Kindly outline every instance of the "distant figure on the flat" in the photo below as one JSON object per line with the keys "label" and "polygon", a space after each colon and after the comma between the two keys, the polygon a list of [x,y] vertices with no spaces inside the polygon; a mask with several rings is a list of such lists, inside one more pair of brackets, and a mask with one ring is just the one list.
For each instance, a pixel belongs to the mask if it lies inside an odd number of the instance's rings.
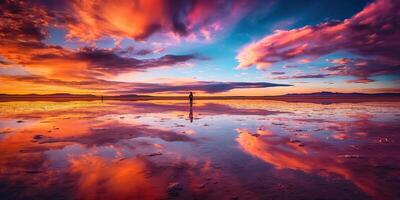
{"label": "distant figure on the flat", "polygon": [[189,119],[192,124],[193,120],[193,108],[192,110],[193,104],[193,94],[194,93],[190,92],[189,97],[189,101],[190,105],[189,103],[190,107],[189,114]]}
{"label": "distant figure on the flat", "polygon": [[189,97],[190,104],[192,107],[193,101],[193,94],[194,93],[190,92]]}

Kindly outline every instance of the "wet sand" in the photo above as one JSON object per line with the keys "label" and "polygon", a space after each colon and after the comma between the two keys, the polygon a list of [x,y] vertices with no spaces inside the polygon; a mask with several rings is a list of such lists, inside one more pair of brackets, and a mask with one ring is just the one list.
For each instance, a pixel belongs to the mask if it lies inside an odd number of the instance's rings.
{"label": "wet sand", "polygon": [[12,101],[0,102],[0,199],[291,199],[399,199],[400,178],[400,136],[398,131],[400,127],[400,104],[391,100],[324,102],[319,101],[295,102],[253,99],[243,100],[196,100],[191,108],[187,101],[177,100],[115,101],[83,100],[51,101],[40,100],[36,101]]}

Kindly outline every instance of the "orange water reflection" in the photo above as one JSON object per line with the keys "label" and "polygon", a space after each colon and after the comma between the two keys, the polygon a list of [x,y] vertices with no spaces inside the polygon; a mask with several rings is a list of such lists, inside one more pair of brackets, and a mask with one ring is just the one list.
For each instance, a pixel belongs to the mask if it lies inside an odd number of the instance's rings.
{"label": "orange water reflection", "polygon": [[131,159],[121,160],[114,162],[110,162],[100,157],[86,155],[78,159],[73,159],[70,161],[71,165],[71,174],[79,174],[78,185],[78,193],[77,191],[78,198],[87,199],[145,199],[143,200],[152,199],[160,199],[163,195],[162,184],[162,180],[146,176],[146,171],[147,167],[145,163],[139,159]]}
{"label": "orange water reflection", "polygon": [[397,199],[399,195],[396,189],[400,186],[399,130],[400,126],[400,105],[395,102],[344,103],[336,104],[292,103],[256,100],[246,101],[229,100],[225,101],[196,101],[192,109],[185,101],[104,101],[36,102],[0,102],[0,193],[3,199],[233,199],[313,199],[317,198],[356,199]]}

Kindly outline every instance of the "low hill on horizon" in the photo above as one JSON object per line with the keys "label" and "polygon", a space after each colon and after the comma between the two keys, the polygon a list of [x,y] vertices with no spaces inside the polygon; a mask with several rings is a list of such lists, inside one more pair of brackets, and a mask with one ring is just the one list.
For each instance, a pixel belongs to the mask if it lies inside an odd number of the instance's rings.
{"label": "low hill on horizon", "polygon": [[400,93],[344,93],[332,92],[328,92],[322,91],[324,92],[308,93],[300,93],[281,95],[275,97],[321,97],[325,98],[334,97],[352,97],[350,98],[359,97],[400,97]]}
{"label": "low hill on horizon", "polygon": [[88,94],[79,94],[61,93],[55,93],[53,94],[0,94],[0,98],[97,98],[97,96],[96,95]]}
{"label": "low hill on horizon", "polygon": [[[295,93],[282,95],[266,96],[200,96],[200,95],[196,97],[203,98],[239,98],[243,98],[247,97],[252,98],[261,98],[265,97],[272,98],[283,98],[287,97],[292,98],[292,97],[301,98],[312,97],[317,98],[315,97],[322,98],[343,98],[347,97],[351,98],[362,97],[400,97],[400,93],[348,93],[330,92],[322,91],[324,92],[308,93]],[[52,94],[0,94],[0,98],[101,98],[101,95],[85,94],[56,93]],[[118,95],[102,96],[107,99],[112,98],[179,98],[186,97],[186,95],[176,96],[157,96],[147,95],[130,94],[126,95]]]}

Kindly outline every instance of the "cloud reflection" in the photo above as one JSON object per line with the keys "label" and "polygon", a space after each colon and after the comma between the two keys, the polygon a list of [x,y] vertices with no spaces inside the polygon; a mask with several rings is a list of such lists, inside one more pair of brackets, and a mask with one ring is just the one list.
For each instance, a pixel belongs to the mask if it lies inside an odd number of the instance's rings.
{"label": "cloud reflection", "polygon": [[[391,151],[391,147],[386,147],[383,149],[377,143],[372,148],[378,151],[371,150],[366,145],[354,146],[350,144],[334,144],[320,137],[317,132],[313,132],[304,134],[298,134],[282,135],[276,132],[263,128],[266,130],[258,129],[255,133],[246,129],[235,129],[239,134],[236,140],[243,151],[268,163],[279,169],[285,169],[298,170],[307,173],[313,173],[325,176],[338,175],[350,181],[370,195],[378,199],[388,199],[395,198],[396,194],[391,189],[391,185],[378,174],[383,173],[385,170],[377,166],[364,163],[382,159]],[[360,129],[367,130],[371,133],[379,133],[379,130],[374,129],[379,123],[367,123],[363,122],[354,122],[344,125],[339,123],[337,127],[348,127],[356,130]],[[345,134],[335,131],[331,138],[339,140],[344,140],[350,137]],[[356,136],[364,137],[363,140],[367,140],[365,132],[355,132]],[[396,128],[392,127],[384,128],[388,131],[392,133]],[[392,167],[396,163],[389,162],[388,165]],[[348,129],[346,133],[354,130]]]}
{"label": "cloud reflection", "polygon": [[[67,199],[166,199],[170,198],[187,199],[220,199],[235,196],[245,199],[265,199],[282,197],[283,193],[288,194],[287,199],[296,199],[300,196],[325,198],[331,194],[337,194],[338,198],[348,196],[355,199],[365,199],[367,194],[376,199],[394,199],[399,167],[397,160],[399,107],[394,102],[322,104],[251,100],[244,102],[236,100],[222,102],[197,100],[193,105],[193,123],[188,118],[190,108],[187,101],[108,101],[32,102],[0,102],[0,128],[0,193],[7,199],[52,199],[62,194]],[[308,191],[327,190],[323,195]]]}

